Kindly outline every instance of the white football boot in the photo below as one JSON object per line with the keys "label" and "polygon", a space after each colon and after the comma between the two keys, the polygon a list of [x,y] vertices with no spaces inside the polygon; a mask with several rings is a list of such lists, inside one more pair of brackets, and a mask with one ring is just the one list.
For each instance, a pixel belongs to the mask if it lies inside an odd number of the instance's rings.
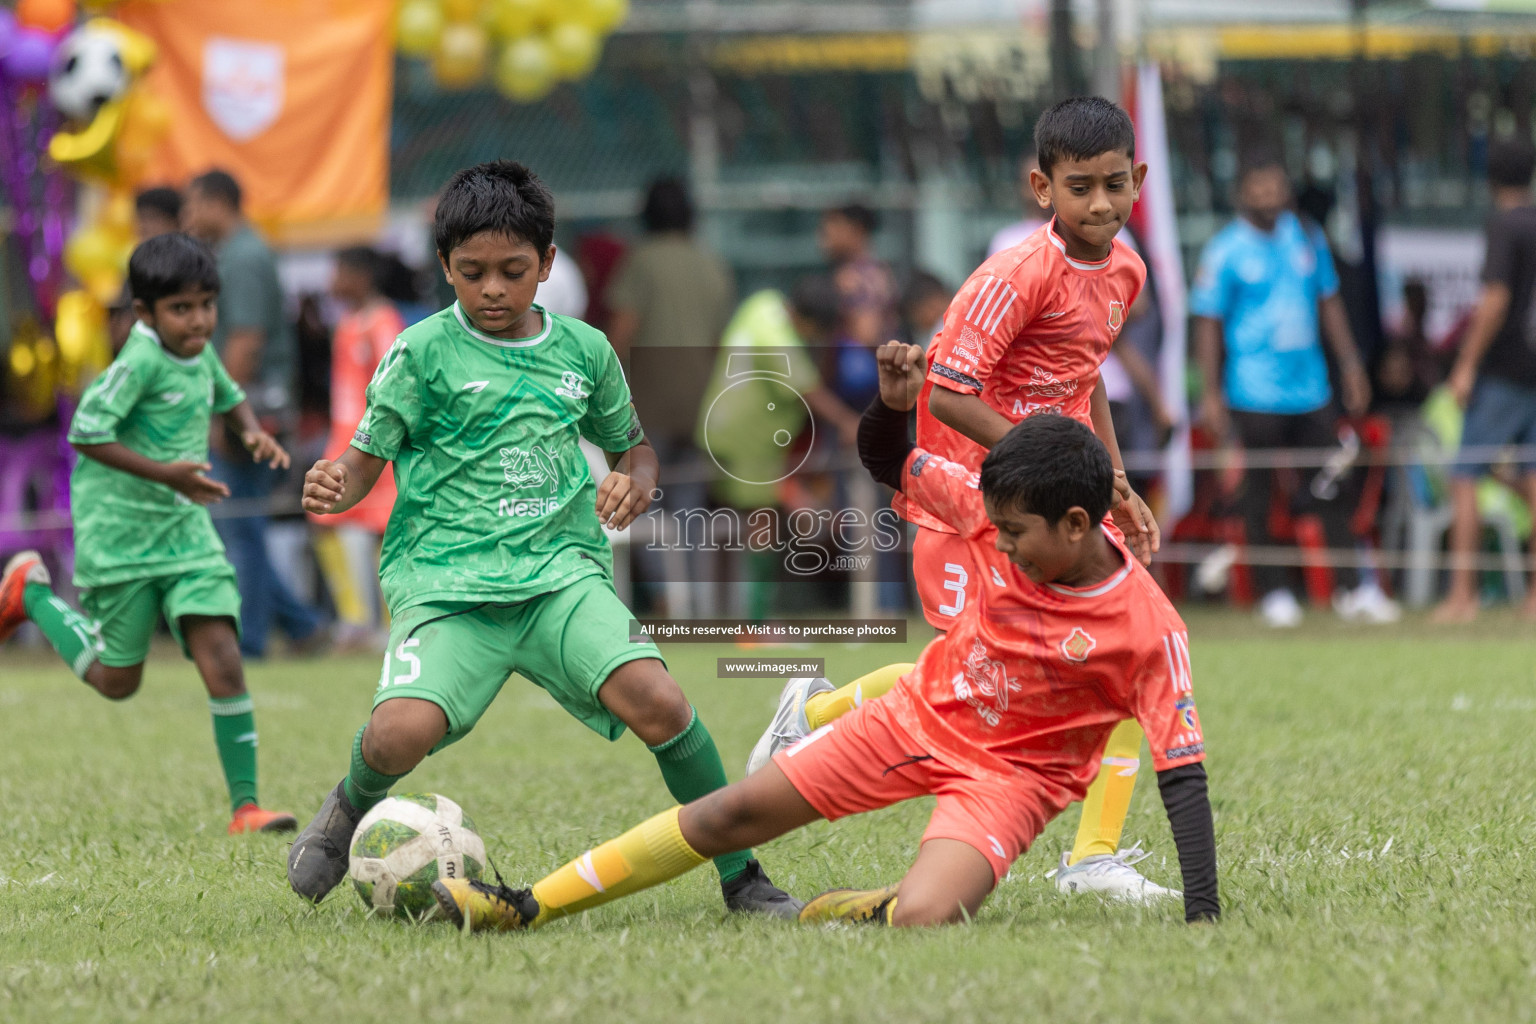
{"label": "white football boot", "polygon": [[1399,621],[1402,613],[1400,605],[1385,594],[1374,581],[1363,583],[1355,589],[1336,593],[1333,599],[1334,610],[1344,621],[1372,624],[1390,624]]}
{"label": "white football boot", "polygon": [[753,748],[746,766],[746,774],[750,775],[766,765],[776,753],[803,739],[810,731],[805,710],[806,701],[816,694],[830,692],[836,689],[829,680],[819,677],[798,677],[789,679],[781,693],[778,709],[768,728]]}
{"label": "white football boot", "polygon": [[1266,594],[1259,605],[1259,617],[1267,626],[1277,629],[1295,628],[1301,624],[1304,614],[1300,605],[1293,593],[1286,589],[1277,589]]}
{"label": "white football boot", "polygon": [[1069,894],[1080,893],[1095,893],[1110,898],[1133,902],[1150,902],[1157,899],[1182,897],[1182,892],[1161,886],[1145,878],[1132,866],[1151,855],[1136,845],[1111,855],[1096,855],[1087,857],[1073,865],[1068,865],[1069,853],[1063,853],[1059,866],[1052,874],[1058,891]]}

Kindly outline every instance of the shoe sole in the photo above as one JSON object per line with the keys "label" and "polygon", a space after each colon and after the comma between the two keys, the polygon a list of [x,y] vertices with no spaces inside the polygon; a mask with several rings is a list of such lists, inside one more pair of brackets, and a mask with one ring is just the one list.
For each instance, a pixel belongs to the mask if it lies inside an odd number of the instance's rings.
{"label": "shoe sole", "polygon": [[298,825],[296,817],[292,815],[283,815],[268,822],[256,831],[263,833],[288,833],[297,831]]}

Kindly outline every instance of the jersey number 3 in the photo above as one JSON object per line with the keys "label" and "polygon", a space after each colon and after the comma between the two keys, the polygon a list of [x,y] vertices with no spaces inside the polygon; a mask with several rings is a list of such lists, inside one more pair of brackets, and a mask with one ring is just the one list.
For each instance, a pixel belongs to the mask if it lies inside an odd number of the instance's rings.
{"label": "jersey number 3", "polygon": [[941,604],[938,610],[942,615],[950,617],[957,616],[965,606],[965,588],[968,582],[968,575],[963,566],[955,563],[944,563],[945,577],[943,584],[943,589],[954,592],[953,604]]}

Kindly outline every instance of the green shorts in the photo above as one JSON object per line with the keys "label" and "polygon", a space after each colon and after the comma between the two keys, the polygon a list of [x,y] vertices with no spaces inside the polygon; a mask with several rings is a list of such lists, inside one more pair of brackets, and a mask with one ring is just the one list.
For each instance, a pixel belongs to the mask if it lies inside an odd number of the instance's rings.
{"label": "green shorts", "polygon": [[662,657],[651,641],[631,642],[628,630],[633,617],[605,576],[595,575],[580,579],[564,589],[514,604],[436,602],[409,607],[393,620],[374,707],[390,699],[408,697],[430,701],[444,710],[450,729],[435,750],[459,740],[472,729],[514,671],[546,690],[568,713],[611,742],[623,734],[625,727],[598,699],[598,689],[618,666],[633,660]]}
{"label": "green shorts", "polygon": [[240,628],[240,597],[233,568],[226,566],[179,575],[160,576],[85,589],[80,593],[83,612],[97,623],[103,648],[98,661],[111,668],[137,665],[146,659],[161,614],[187,658],[191,657],[179,624],[182,617],[190,615],[230,618],[238,635]]}

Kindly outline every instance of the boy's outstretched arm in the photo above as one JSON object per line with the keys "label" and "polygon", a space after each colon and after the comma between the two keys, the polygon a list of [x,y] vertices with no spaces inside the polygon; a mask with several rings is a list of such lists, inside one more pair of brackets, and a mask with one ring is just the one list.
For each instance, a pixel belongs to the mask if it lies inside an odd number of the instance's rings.
{"label": "boy's outstretched arm", "polygon": [[622,453],[604,452],[612,472],[600,482],[596,497],[596,513],[604,526],[621,531],[648,509],[659,478],[659,460],[648,440],[643,440]]}
{"label": "boy's outstretched arm", "polygon": [[351,508],[365,497],[376,483],[387,461],[350,446],[338,460],[321,459],[306,473],[302,495],[302,507],[307,512],[320,515],[341,513]]}
{"label": "boy's outstretched arm", "polygon": [[269,467],[275,469],[286,469],[290,464],[289,455],[274,437],[261,428],[248,401],[243,400],[223,414],[225,424],[240,436],[243,445],[250,454],[253,462],[266,462]]}
{"label": "boy's outstretched arm", "polygon": [[1214,921],[1220,918],[1220,909],[1213,819],[1208,796],[1207,777],[1202,764],[1197,763],[1171,768],[1157,773],[1159,789],[1170,823],[1180,861],[1187,922]]}
{"label": "boy's outstretched arm", "polygon": [[116,441],[99,444],[71,443],[77,452],[112,468],[170,487],[197,504],[208,505],[214,503],[230,495],[227,485],[203,475],[211,468],[208,463],[186,461],[158,462]]}

